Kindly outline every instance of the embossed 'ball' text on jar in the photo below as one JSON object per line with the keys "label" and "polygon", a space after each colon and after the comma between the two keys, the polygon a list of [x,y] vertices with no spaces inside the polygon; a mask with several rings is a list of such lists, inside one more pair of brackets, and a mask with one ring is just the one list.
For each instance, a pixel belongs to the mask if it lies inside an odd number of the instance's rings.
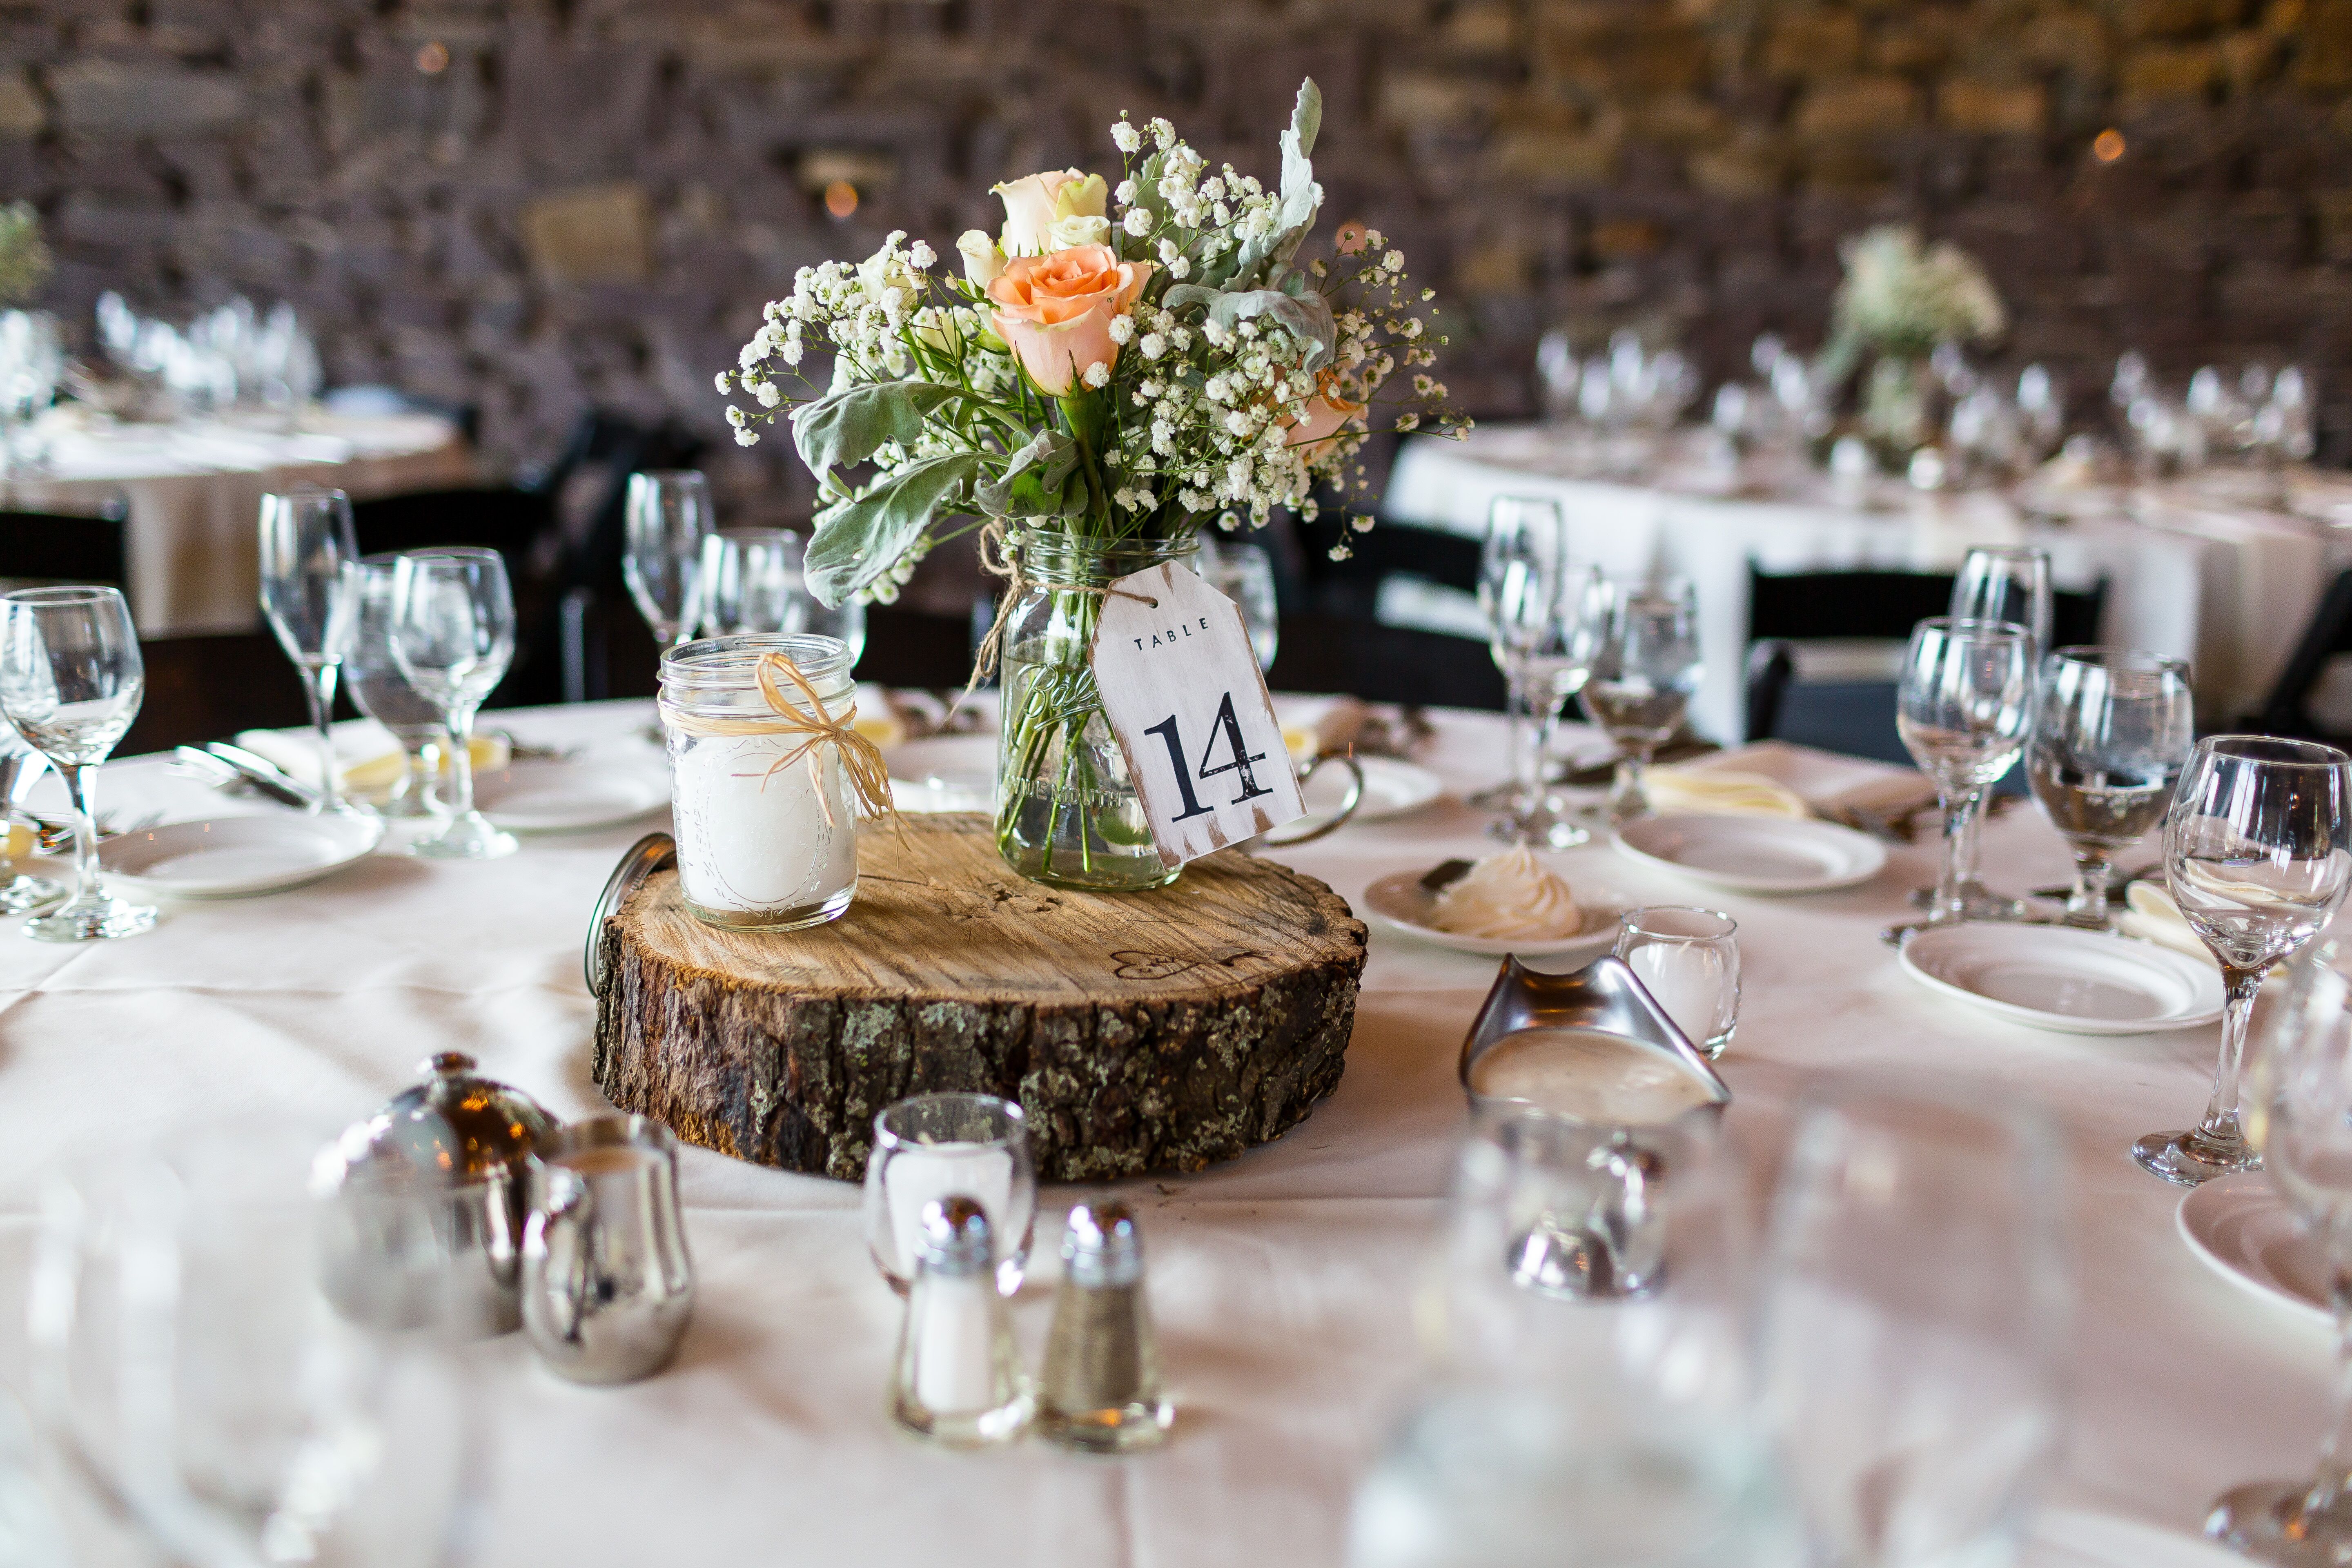
{"label": "embossed 'ball' text on jar", "polygon": [[672,796],[680,889],[689,911],[709,924],[742,931],[791,931],[830,921],[848,909],[856,886],[856,805],[837,744],[816,724],[843,722],[855,709],[848,650],[840,639],[814,635],[765,634],[702,639],[675,648],[661,662],[660,710],[672,768]]}

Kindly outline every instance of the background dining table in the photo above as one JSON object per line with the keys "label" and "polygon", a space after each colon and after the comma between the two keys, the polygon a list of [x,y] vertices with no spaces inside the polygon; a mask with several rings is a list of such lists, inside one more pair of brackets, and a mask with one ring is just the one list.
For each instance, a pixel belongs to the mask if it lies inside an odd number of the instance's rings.
{"label": "background dining table", "polygon": [[[1141,1215],[1164,1362],[1180,1414],[1164,1450],[1116,1462],[1070,1456],[1038,1441],[977,1458],[925,1450],[893,1430],[883,1404],[900,1306],[866,1256],[856,1184],[757,1167],[689,1147],[681,1171],[700,1301],[678,1363],[649,1382],[599,1389],[558,1381],[514,1334],[469,1352],[487,1426],[486,1514],[469,1561],[486,1563],[723,1561],[753,1548],[780,1561],[1163,1565],[1339,1563],[1352,1489],[1424,1378],[1410,1312],[1466,1115],[1455,1056],[1496,966],[1375,925],[1343,1081],[1301,1126],[1230,1164],[1119,1184]],[[592,1016],[580,961],[589,908],[618,856],[661,817],[602,831],[530,837],[516,857],[485,864],[426,863],[383,852],[318,885],[242,901],[174,903],[150,935],[65,948],[0,933],[0,1389],[26,1392],[22,1314],[39,1173],[54,1162],[114,1151],[185,1123],[338,1126],[373,1112],[435,1051],[461,1050],[568,1120],[607,1109],[589,1076]],[[1736,1096],[1727,1123],[1762,1194],[1807,1086],[1867,1071],[1958,1083],[2046,1108],[2063,1131],[2066,1186],[2046,1197],[2064,1215],[2074,1283],[2070,1435],[2046,1500],[2193,1533],[2210,1499],[2235,1481],[2303,1473],[2326,1418],[2330,1345],[2324,1329],[2208,1271],[2175,1231],[2179,1192],[2140,1173],[2126,1153],[2138,1133],[2187,1124],[2207,1098],[2218,1028],[2091,1039],[2006,1023],[1913,983],[1876,937],[1933,869],[1931,833],[1862,887],[1792,899],[1724,894],[1592,845],[1556,858],[1572,885],[1726,910],[1738,920],[1746,986],[1737,1037],[1720,1066]],[[1464,795],[1501,773],[1504,731],[1493,716],[1444,711],[1422,758],[1451,792],[1423,810],[1281,853],[1357,904],[1372,879],[1493,848]],[[109,766],[100,805],[125,816],[283,809],[217,795],[146,756]],[[1989,826],[1984,874],[1996,888],[2058,882],[2070,864],[2063,843],[2030,811]],[[620,702],[500,713],[518,736],[547,745],[626,742],[651,719],[649,703]],[[1046,1331],[1062,1210],[1090,1189],[1047,1188],[1014,1324],[1033,1363]]]}

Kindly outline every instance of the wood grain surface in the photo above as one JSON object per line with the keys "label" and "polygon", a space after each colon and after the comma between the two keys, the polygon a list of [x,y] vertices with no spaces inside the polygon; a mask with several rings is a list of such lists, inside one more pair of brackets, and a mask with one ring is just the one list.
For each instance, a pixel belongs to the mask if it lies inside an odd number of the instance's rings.
{"label": "wood grain surface", "polygon": [[982,1090],[1019,1100],[1028,1113],[1041,1175],[1053,1180],[1108,1179],[1158,1169],[1192,1170],[1234,1155],[1294,1126],[1339,1080],[1365,953],[1366,929],[1321,881],[1233,850],[1195,861],[1174,886],[1144,893],[1098,894],[1029,883],[1003,866],[982,816],[931,816],[861,832],[859,892],[842,920],[796,933],[754,934],[707,927],[685,910],[673,872],[648,879],[603,931],[610,982],[600,1003],[593,1067],[598,1084],[617,1107],[662,1119],[683,1138],[747,1160],[853,1179],[862,1175],[875,1113],[906,1094],[936,1089]]}

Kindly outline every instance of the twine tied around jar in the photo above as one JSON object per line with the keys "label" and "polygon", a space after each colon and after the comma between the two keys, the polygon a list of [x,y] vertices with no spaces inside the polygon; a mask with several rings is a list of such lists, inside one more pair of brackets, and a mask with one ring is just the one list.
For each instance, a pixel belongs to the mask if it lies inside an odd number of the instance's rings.
{"label": "twine tied around jar", "polygon": [[[1023,593],[1033,584],[1021,567],[1019,552],[1007,542],[1004,519],[992,519],[982,529],[975,541],[979,565],[985,574],[1004,580],[1005,586],[990,629],[976,652],[974,665],[964,692],[968,696],[998,668],[1004,627]],[[1078,584],[1049,584],[1055,593],[1065,592],[1097,597],[1121,596],[1158,608],[1158,599],[1118,587]]]}
{"label": "twine tied around jar", "polygon": [[[873,742],[852,728],[857,710],[854,698],[839,720],[829,717],[822,699],[793,660],[781,653],[761,654],[754,669],[759,687],[771,710],[772,716],[720,717],[690,713],[664,697],[658,704],[665,722],[688,733],[707,736],[801,735],[806,738],[770,764],[761,777],[761,786],[779,771],[805,762],[812,786],[830,828],[836,825],[821,773],[822,748],[830,742],[838,755],[862,816],[898,820],[887,764]],[[808,701],[805,710],[786,692],[782,683],[787,678]]]}

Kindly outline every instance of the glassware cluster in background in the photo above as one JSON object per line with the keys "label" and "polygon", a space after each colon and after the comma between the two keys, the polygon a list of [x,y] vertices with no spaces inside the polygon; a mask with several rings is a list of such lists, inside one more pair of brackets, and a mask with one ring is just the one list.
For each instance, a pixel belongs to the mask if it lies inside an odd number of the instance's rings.
{"label": "glassware cluster in background", "polygon": [[96,310],[97,341],[104,363],[77,366],[71,382],[76,395],[120,418],[209,417],[287,429],[315,402],[324,384],[320,353],[290,303],[280,300],[265,313],[243,295],[197,316],[183,327],[139,313],[116,292],[100,295]]}
{"label": "glassware cluster in background", "polygon": [[652,470],[631,474],[625,500],[624,575],[633,599],[658,644],[669,649],[698,637],[782,633],[813,634],[837,638],[848,647],[852,668],[861,657],[866,637],[865,606],[853,602],[827,609],[808,591],[803,575],[804,537],[784,530],[718,528],[706,477],[695,470]]}
{"label": "glassware cluster in background", "polygon": [[47,468],[48,453],[36,421],[52,404],[65,371],[66,360],[58,321],[47,312],[12,310],[0,313],[0,477],[17,478],[38,474]]}

